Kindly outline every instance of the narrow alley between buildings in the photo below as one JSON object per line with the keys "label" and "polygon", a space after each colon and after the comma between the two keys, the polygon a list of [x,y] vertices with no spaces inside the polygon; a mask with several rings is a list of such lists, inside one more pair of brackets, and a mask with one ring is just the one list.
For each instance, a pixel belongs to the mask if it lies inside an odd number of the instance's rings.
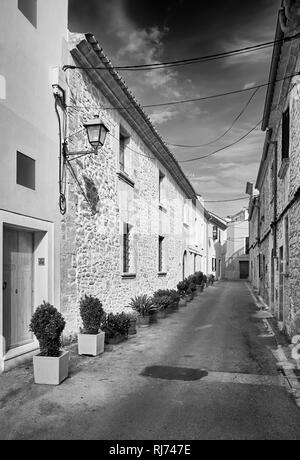
{"label": "narrow alley between buildings", "polygon": [[236,282],[219,282],[198,294],[192,302],[147,328],[140,327],[137,334],[124,343],[109,347],[102,356],[95,358],[78,356],[73,345],[69,378],[61,386],[55,387],[34,384],[31,364],[21,366],[0,376],[0,439],[91,439],[108,440],[119,439],[156,440],[179,439],[300,439],[300,411],[288,390],[285,377],[278,372],[273,352],[277,346],[274,336],[267,332],[246,282]]}

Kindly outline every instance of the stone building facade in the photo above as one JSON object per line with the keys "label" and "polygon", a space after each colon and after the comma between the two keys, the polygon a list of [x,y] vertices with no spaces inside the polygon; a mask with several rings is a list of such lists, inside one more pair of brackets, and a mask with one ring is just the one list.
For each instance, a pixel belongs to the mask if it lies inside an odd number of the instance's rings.
{"label": "stone building facade", "polygon": [[[86,134],[82,129],[83,122],[92,118],[94,114],[99,115],[109,130],[104,148],[95,155],[87,155],[74,161],[73,167],[80,186],[69,176],[67,195],[68,210],[62,222],[61,295],[61,310],[67,321],[66,333],[71,336],[77,332],[80,323],[78,306],[80,298],[85,294],[95,295],[101,300],[106,311],[122,311],[134,295],[143,294],[151,295],[155,290],[162,288],[174,288],[180,280],[202,267],[205,255],[204,230],[204,207],[179,165],[122,79],[109,62],[93,35],[70,34],[70,64],[78,67],[67,70],[69,101],[68,113],[69,149],[74,152],[87,148]],[[102,67],[108,71],[93,70],[87,71],[79,67]],[[83,197],[83,190],[88,200]]]}
{"label": "stone building facade", "polygon": [[229,280],[249,279],[249,233],[248,210],[245,209],[230,217],[227,221],[227,239],[225,259],[225,278]]}
{"label": "stone building facade", "polygon": [[[285,10],[281,10],[277,26],[276,35],[277,42],[274,48],[271,66],[270,79],[271,83],[268,88],[264,113],[262,128],[267,134],[257,180],[256,187],[259,191],[259,197],[252,197],[250,201],[251,217],[250,227],[251,233],[251,260],[254,265],[252,269],[258,273],[259,282],[257,287],[257,277],[252,276],[252,281],[281,324],[288,334],[292,336],[300,332],[300,226],[299,222],[300,212],[300,147],[299,143],[300,133],[300,79],[299,75],[300,67],[300,39],[282,40],[294,36],[296,23],[299,31],[299,10],[290,10],[289,19],[295,14],[295,20],[288,19],[284,20],[283,15]],[[258,251],[258,258],[253,252]],[[253,208],[258,206],[259,212]],[[255,223],[258,219],[258,229]]]}

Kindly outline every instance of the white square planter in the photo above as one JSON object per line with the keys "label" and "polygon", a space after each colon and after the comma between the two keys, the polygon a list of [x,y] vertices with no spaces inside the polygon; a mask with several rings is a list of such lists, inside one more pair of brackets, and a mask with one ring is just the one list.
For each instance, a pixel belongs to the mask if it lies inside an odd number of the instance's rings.
{"label": "white square planter", "polygon": [[101,332],[97,334],[78,334],[78,354],[81,355],[86,355],[97,356],[103,353],[104,352],[104,348],[105,332]]}
{"label": "white square planter", "polygon": [[58,385],[64,380],[68,377],[69,351],[62,351],[59,357],[52,357],[36,355],[33,357],[34,377],[35,383],[40,384],[54,385]]}

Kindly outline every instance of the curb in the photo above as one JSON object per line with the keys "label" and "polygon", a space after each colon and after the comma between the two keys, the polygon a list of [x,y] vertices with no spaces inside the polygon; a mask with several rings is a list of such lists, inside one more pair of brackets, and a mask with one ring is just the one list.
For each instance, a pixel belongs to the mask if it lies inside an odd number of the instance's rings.
{"label": "curb", "polygon": [[266,311],[270,316],[262,320],[268,324],[268,328],[272,333],[275,339],[277,347],[277,350],[272,350],[273,355],[277,361],[277,365],[278,369],[283,375],[286,381],[288,390],[293,396],[298,407],[300,408],[300,385],[299,378],[294,371],[298,370],[295,364],[294,360],[288,357],[285,350],[283,345],[280,343],[285,341],[283,338],[281,331],[276,329],[272,323],[276,319],[273,314],[269,311],[269,307],[257,293],[247,284],[248,289],[255,300],[256,305],[260,311]]}

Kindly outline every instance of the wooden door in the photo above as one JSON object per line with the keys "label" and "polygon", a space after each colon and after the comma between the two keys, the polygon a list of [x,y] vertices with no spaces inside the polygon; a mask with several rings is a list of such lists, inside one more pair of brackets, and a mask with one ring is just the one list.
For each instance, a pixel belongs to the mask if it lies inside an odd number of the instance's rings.
{"label": "wooden door", "polygon": [[281,246],[279,250],[279,320],[283,322],[284,316],[284,268],[283,251],[283,247]]}
{"label": "wooden door", "polygon": [[241,261],[239,262],[240,270],[240,279],[248,279],[249,277],[249,262],[247,261]]}
{"label": "wooden door", "polygon": [[29,331],[29,325],[33,309],[33,232],[21,231],[13,229],[5,228],[3,235],[3,311],[4,336],[7,350],[32,342],[32,335]]}

